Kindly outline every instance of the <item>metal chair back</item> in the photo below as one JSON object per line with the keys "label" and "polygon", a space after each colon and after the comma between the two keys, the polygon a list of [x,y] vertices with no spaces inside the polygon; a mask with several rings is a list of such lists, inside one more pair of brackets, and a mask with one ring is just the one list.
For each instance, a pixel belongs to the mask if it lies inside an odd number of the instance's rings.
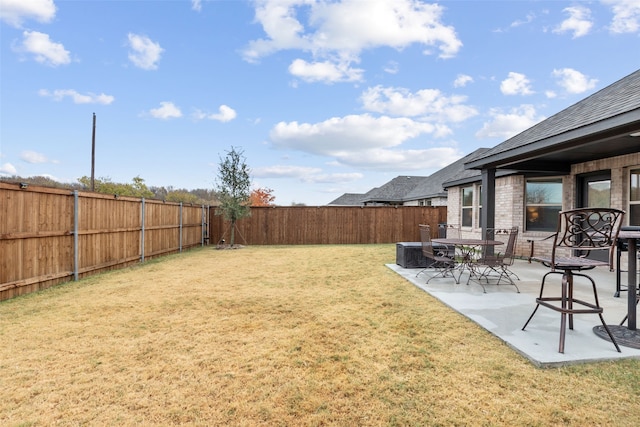
{"label": "metal chair back", "polygon": [[517,227],[505,228],[496,228],[488,229],[486,235],[486,240],[500,240],[505,242],[505,246],[492,247],[490,246],[485,246],[485,248],[489,248],[495,251],[495,258],[499,260],[501,265],[509,266],[513,264],[515,257],[515,252],[517,239],[519,228]]}
{"label": "metal chair back", "polygon": [[592,251],[608,251],[608,264],[611,269],[613,262],[613,256],[617,238],[625,212],[621,210],[610,208],[580,208],[560,212],[558,224],[551,255],[551,266],[555,265],[559,250],[569,250],[573,258],[588,258]]}
{"label": "metal chair back", "polygon": [[431,240],[431,233],[430,226],[426,224],[419,224],[420,235],[421,235],[422,252],[424,256],[430,259],[434,259],[435,255],[434,256],[433,246]]}

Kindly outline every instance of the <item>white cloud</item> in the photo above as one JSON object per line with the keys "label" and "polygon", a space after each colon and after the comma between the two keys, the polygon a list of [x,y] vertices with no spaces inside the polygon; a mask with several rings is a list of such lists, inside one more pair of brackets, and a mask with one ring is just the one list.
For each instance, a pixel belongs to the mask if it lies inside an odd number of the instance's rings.
{"label": "white cloud", "polygon": [[182,117],[182,113],[180,109],[171,102],[161,102],[159,108],[149,110],[149,113],[152,117],[164,120],[166,120],[174,118],[178,118]]}
{"label": "white cloud", "polygon": [[294,178],[306,183],[346,183],[355,181],[363,178],[363,174],[358,172],[346,173],[321,173],[323,169],[312,167],[295,166],[285,165],[276,165],[272,166],[262,167],[252,169],[252,176],[259,178]]}
{"label": "white cloud", "polygon": [[96,104],[109,105],[116,99],[112,96],[103,93],[98,95],[90,92],[83,94],[71,89],[63,89],[55,90],[52,92],[45,89],[41,89],[38,95],[45,97],[50,97],[57,101],[61,101],[66,97],[70,97],[75,104]]}
{"label": "white cloud", "polygon": [[288,123],[282,122],[276,124],[270,133],[271,139],[276,146],[286,148],[292,148],[317,154],[332,155],[346,149],[355,150],[368,149],[376,147],[387,147],[399,145],[406,140],[424,134],[430,134],[436,132],[436,127],[431,124],[418,122],[407,118],[373,117],[365,113],[364,115],[351,115],[343,117],[335,117],[322,122],[313,124],[293,122]]}
{"label": "white cloud", "polygon": [[[443,8],[436,4],[428,4],[415,0],[346,0],[339,2],[331,2],[311,0],[256,0],[255,18],[266,34],[265,38],[251,41],[243,53],[244,59],[250,62],[254,62],[277,51],[293,49],[305,51],[312,55],[314,59],[311,64],[335,63],[338,69],[349,70],[352,62],[359,63],[359,55],[363,50],[381,47],[390,47],[400,50],[412,44],[424,45],[424,54],[431,54],[431,49],[438,49],[440,58],[449,58],[455,56],[462,45],[453,28],[442,23]],[[313,76],[319,73],[331,77],[326,71],[293,67],[293,71],[306,72]],[[345,72],[337,74],[338,81],[344,81]],[[327,82],[328,78],[309,80]]]}
{"label": "white cloud", "polygon": [[454,162],[462,157],[458,150],[452,147],[437,147],[435,148],[406,150],[398,149],[393,150],[384,148],[376,148],[367,150],[360,152],[344,152],[335,158],[342,164],[364,169],[396,171],[435,169],[440,169]]}
{"label": "white cloud", "polygon": [[32,54],[37,62],[54,67],[60,65],[71,63],[70,54],[62,44],[51,41],[48,34],[35,31],[23,31],[23,42],[18,46],[13,49],[21,53]]}
{"label": "white cloud", "polygon": [[196,110],[193,116],[196,120],[208,119],[215,120],[222,122],[229,122],[237,117],[236,111],[226,105],[220,105],[218,113],[205,113],[200,110]]}
{"label": "white cloud", "polygon": [[362,81],[363,69],[351,68],[349,62],[341,63],[335,63],[328,61],[316,62],[310,63],[301,59],[295,59],[289,67],[289,72],[294,76],[298,77],[307,82],[324,82],[328,83],[341,82]]}
{"label": "white cloud", "polygon": [[0,175],[4,175],[8,176],[17,175],[17,169],[10,163],[5,163],[0,165]]}
{"label": "white cloud", "polygon": [[21,152],[20,157],[21,160],[27,163],[33,164],[50,163],[57,163],[57,161],[52,161],[47,158],[44,154],[33,151],[28,150]]}
{"label": "white cloud", "polygon": [[275,147],[295,150],[333,158],[338,164],[356,166],[364,168],[396,170],[442,167],[460,157],[456,149],[448,147],[413,150],[405,150],[398,147],[407,140],[426,134],[436,134],[440,129],[432,124],[415,121],[408,118],[373,117],[365,114],[332,118],[319,123],[280,122],[271,129],[270,138]]}
{"label": "white cloud", "polygon": [[158,68],[158,63],[160,59],[161,55],[164,50],[158,43],[152,41],[149,37],[135,34],[129,32],[128,37],[130,51],[127,57],[138,67],[147,70],[154,70]]}
{"label": "white cloud", "polygon": [[514,72],[509,72],[508,77],[501,82],[500,89],[503,94],[508,95],[530,95],[534,93],[531,88],[529,79],[523,74]]}
{"label": "white cloud", "polygon": [[545,118],[537,115],[535,108],[531,105],[521,105],[520,107],[515,108],[508,112],[504,112],[499,109],[492,109],[489,113],[491,120],[484,123],[483,128],[474,135],[478,138],[499,138],[505,140],[531,127]]}
{"label": "white cloud", "polygon": [[199,12],[203,9],[202,8],[201,0],[191,0],[192,6],[192,10]]}
{"label": "white cloud", "polygon": [[458,75],[454,81],[453,85],[457,88],[460,87],[465,87],[467,84],[475,82],[471,76],[463,74],[458,74]]}
{"label": "white cloud", "polygon": [[300,178],[311,175],[320,173],[322,169],[314,167],[307,167],[283,165],[275,165],[273,166],[252,168],[252,175],[259,178]]}
{"label": "white cloud", "polygon": [[611,6],[614,15],[609,30],[613,33],[633,33],[640,30],[640,2],[637,0],[603,0],[603,3]]}
{"label": "white cloud", "polygon": [[580,72],[570,68],[565,68],[561,69],[553,69],[552,75],[557,78],[557,84],[563,88],[567,92],[571,94],[579,94],[595,88],[598,81],[597,79],[590,79],[585,75]]}
{"label": "white cloud", "polygon": [[56,7],[53,0],[2,0],[0,3],[0,20],[1,20],[14,27],[20,28],[25,20],[32,19],[42,23],[48,23],[54,19],[56,12]]}
{"label": "white cloud", "polygon": [[361,179],[365,176],[362,173],[355,172],[351,173],[339,173],[323,174],[311,175],[303,177],[302,178],[303,181],[309,183],[320,183],[325,184],[332,183],[330,184],[353,182]]}
{"label": "white cloud", "polygon": [[399,70],[399,64],[395,61],[389,61],[387,65],[384,67],[384,71],[387,73],[392,74],[397,74]]}
{"label": "white cloud", "polygon": [[[423,120],[432,121],[437,123],[452,122],[460,122],[478,114],[475,108],[464,104],[466,97],[462,96],[445,96],[437,89],[425,89],[412,93],[403,88],[398,88],[377,86],[367,89],[361,96],[361,100],[365,109],[369,111],[397,116],[419,117]],[[451,133],[446,129],[442,129],[447,133]]]}
{"label": "white cloud", "polygon": [[571,6],[562,10],[570,16],[566,19],[553,30],[554,33],[562,34],[568,32],[573,32],[573,39],[587,35],[593,26],[590,9],[582,6]]}
{"label": "white cloud", "polygon": [[516,28],[523,25],[530,24],[534,20],[536,16],[532,13],[531,12],[526,15],[525,19],[523,19],[517,20],[511,23],[510,26],[512,28]]}

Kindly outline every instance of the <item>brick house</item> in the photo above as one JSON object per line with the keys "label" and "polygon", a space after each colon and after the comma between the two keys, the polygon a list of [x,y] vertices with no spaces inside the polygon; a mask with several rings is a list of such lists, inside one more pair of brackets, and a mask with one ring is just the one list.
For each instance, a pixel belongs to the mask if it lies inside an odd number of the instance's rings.
{"label": "brick house", "polygon": [[[520,230],[517,253],[527,256],[530,247],[527,241],[545,237],[555,230],[559,210],[590,206],[619,208],[627,211],[624,225],[640,225],[640,70],[638,70],[465,163],[464,167],[470,175],[443,183],[448,193],[448,205],[447,222],[463,225],[463,236],[481,236],[483,228],[517,226]],[[536,252],[546,250],[550,242],[536,242]]]}

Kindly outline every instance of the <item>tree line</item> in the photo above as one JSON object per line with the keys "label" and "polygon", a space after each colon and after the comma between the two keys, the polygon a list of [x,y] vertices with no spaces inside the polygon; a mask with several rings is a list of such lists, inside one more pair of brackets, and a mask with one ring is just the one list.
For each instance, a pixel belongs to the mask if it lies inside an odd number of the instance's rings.
{"label": "tree line", "polygon": [[[191,190],[187,189],[161,186],[147,186],[143,178],[135,176],[130,183],[122,183],[114,182],[109,177],[94,178],[94,191],[98,193],[161,200],[172,202],[177,202],[208,205],[215,205],[219,204],[218,192],[212,189],[195,189]],[[8,177],[2,177],[2,181],[6,182],[23,183],[40,186],[82,191],[91,191],[91,179],[86,176],[79,178],[77,183],[66,183],[57,181],[49,177],[43,176],[21,177],[16,175]]]}

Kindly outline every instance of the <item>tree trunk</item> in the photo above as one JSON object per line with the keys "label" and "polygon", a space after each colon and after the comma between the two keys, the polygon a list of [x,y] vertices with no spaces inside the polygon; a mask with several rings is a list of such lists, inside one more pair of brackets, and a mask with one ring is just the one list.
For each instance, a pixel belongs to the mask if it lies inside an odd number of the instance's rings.
{"label": "tree trunk", "polygon": [[232,247],[235,243],[235,221],[233,221],[231,222],[230,239],[230,244]]}

